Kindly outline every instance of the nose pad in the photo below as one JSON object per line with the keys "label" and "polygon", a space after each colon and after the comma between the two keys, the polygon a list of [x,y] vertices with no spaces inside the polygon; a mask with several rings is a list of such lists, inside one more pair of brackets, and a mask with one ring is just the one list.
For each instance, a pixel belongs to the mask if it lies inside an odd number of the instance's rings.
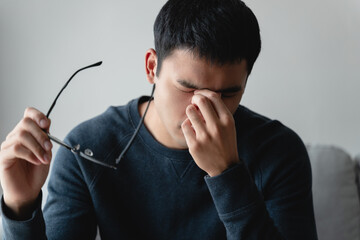
{"label": "nose pad", "polygon": [[89,149],[85,149],[84,153],[88,156],[92,157],[93,155],[93,154],[92,150]]}

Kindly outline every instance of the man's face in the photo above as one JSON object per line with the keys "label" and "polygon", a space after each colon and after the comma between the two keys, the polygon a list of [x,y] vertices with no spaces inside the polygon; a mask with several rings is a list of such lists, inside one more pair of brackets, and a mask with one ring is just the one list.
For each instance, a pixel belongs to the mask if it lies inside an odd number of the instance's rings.
{"label": "man's face", "polygon": [[226,106],[232,114],[235,112],[244,92],[247,76],[246,61],[241,61],[240,63],[228,64],[222,66],[214,65],[203,59],[195,57],[190,51],[184,50],[174,50],[172,54],[164,59],[159,76],[154,76],[153,81],[156,85],[156,89],[154,95],[154,102],[155,110],[152,114],[156,114],[156,123],[150,124],[157,129],[150,129],[154,134],[158,141],[169,148],[183,149],[188,148],[181,128],[181,125],[187,117],[185,112],[188,105],[190,105],[195,90],[207,89],[220,94],[222,99]]}

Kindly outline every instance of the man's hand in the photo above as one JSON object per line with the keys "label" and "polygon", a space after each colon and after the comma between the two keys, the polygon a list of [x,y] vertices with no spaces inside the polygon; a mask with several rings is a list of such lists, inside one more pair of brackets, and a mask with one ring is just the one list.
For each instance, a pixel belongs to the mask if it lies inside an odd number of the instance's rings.
{"label": "man's hand", "polygon": [[239,162],[236,138],[236,131],[234,121],[232,114],[228,109],[222,100],[220,94],[207,90],[196,90],[192,99],[192,103],[187,107],[186,112],[188,118],[182,123],[182,128],[190,153],[199,167],[211,176],[215,176],[220,174],[230,166],[238,162]]}
{"label": "man's hand", "polygon": [[8,135],[5,141],[1,144],[0,159],[0,179],[4,195],[4,201],[9,209],[11,209],[14,216],[21,218],[26,217],[32,210],[33,204],[37,198],[49,172],[49,165],[52,155],[51,151],[52,145],[47,135],[43,130],[49,131],[50,121],[44,114],[33,108],[27,108],[24,113],[24,117]]}

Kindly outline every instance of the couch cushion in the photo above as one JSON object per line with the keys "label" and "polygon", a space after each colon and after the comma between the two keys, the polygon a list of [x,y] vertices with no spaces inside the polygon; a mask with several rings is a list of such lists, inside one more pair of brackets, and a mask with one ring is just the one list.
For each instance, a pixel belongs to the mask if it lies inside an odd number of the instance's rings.
{"label": "couch cushion", "polygon": [[[358,189],[359,199],[360,197],[360,154],[359,154],[355,157],[354,161],[355,160],[356,165],[355,169],[356,167],[356,181]],[[360,226],[359,227],[360,229]]]}
{"label": "couch cushion", "polygon": [[360,202],[356,182],[355,163],[346,152],[336,147],[316,145],[307,146],[312,167],[313,183],[313,195],[315,216],[319,240],[320,239],[328,240],[337,239],[360,240]]}

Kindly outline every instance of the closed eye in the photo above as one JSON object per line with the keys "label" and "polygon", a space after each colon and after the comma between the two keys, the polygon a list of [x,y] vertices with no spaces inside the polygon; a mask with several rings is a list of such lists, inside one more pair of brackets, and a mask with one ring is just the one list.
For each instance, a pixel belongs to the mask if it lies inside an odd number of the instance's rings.
{"label": "closed eye", "polygon": [[182,89],[176,86],[176,89],[182,92],[187,93],[192,93],[196,90],[194,89]]}
{"label": "closed eye", "polygon": [[221,97],[224,98],[229,98],[234,97],[238,94],[236,93],[229,93],[225,94],[221,94]]}

